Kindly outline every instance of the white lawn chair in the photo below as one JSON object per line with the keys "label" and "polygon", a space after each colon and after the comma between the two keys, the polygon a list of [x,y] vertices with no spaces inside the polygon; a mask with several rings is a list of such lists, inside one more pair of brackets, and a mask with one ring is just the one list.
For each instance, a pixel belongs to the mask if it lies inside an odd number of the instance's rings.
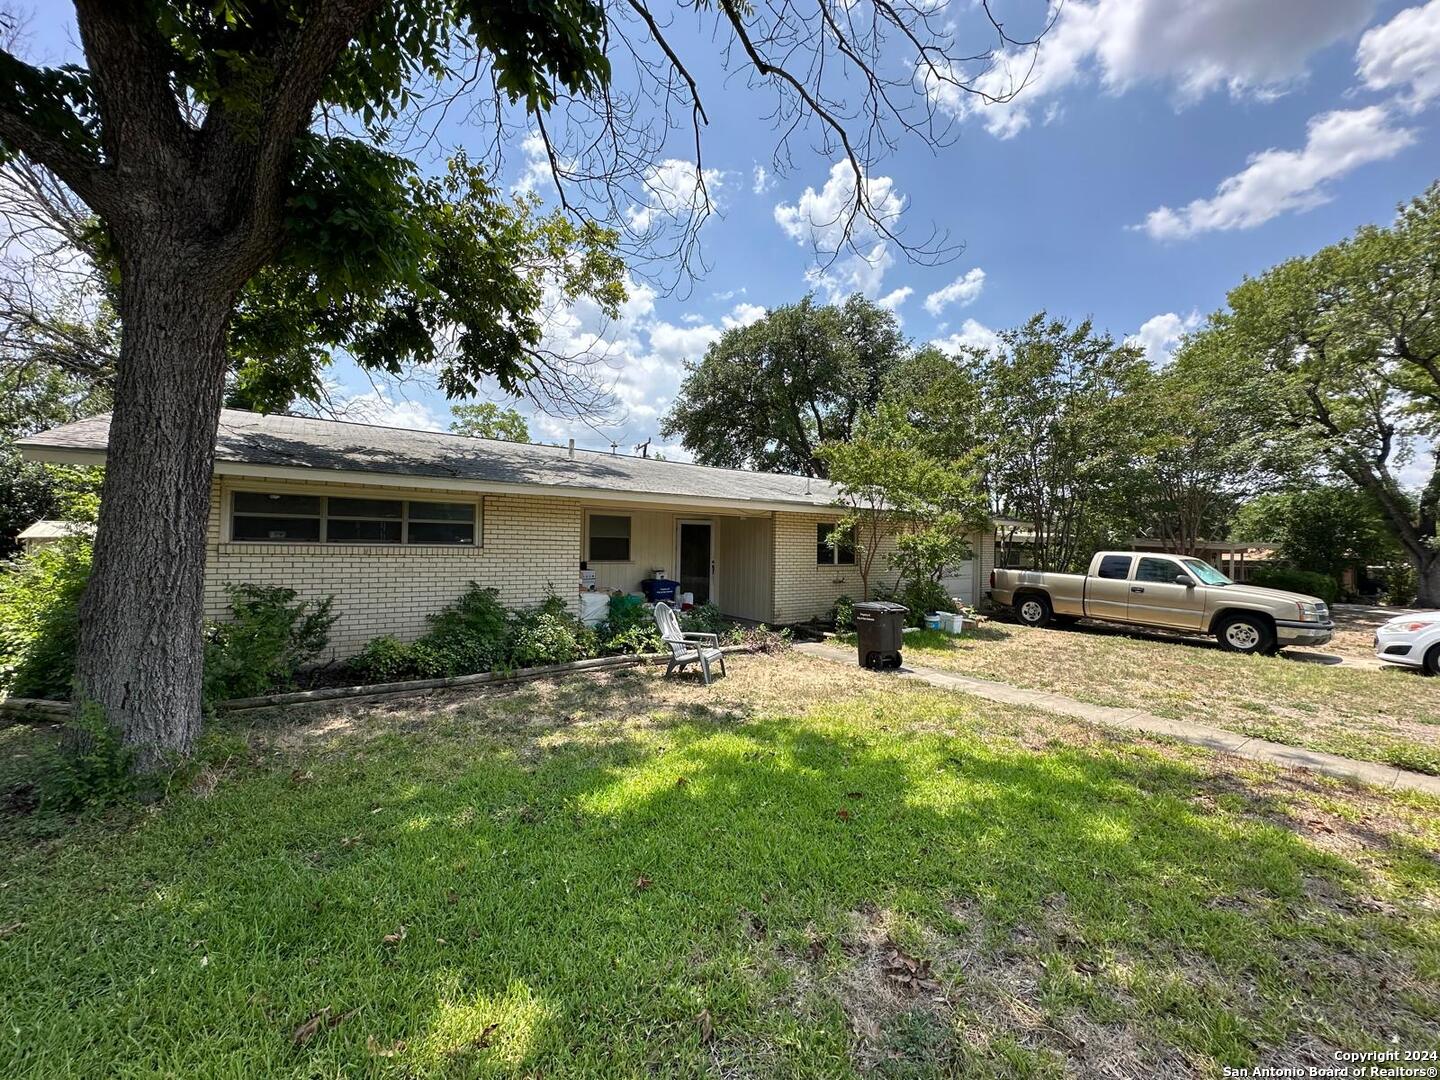
{"label": "white lawn chair", "polygon": [[655,621],[664,643],[672,653],[666,672],[666,677],[696,662],[700,664],[705,684],[709,685],[711,681],[711,664],[718,661],[720,674],[726,675],[724,654],[718,646],[718,635],[706,633],[683,633],[674,612],[664,602],[657,602],[654,606]]}

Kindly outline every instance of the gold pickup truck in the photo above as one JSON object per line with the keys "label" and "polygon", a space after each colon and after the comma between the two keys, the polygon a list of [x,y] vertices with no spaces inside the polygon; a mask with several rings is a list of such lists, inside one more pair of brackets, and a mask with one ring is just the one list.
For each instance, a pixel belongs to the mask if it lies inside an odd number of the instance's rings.
{"label": "gold pickup truck", "polygon": [[1072,623],[1084,618],[1216,636],[1222,647],[1234,652],[1269,655],[1281,647],[1325,645],[1332,638],[1333,626],[1326,603],[1313,596],[1235,583],[1204,561],[1191,557],[1133,552],[1099,552],[1084,575],[996,568],[990,576],[991,598],[997,606],[1011,608],[1022,623],[1039,627],[1055,622]]}

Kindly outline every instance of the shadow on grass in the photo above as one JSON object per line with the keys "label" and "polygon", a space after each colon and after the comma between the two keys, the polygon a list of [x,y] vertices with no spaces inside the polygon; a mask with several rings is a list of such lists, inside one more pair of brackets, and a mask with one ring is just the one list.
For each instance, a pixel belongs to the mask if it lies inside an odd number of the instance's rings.
{"label": "shadow on grass", "polygon": [[[395,733],[350,741],[303,773],[263,768],[224,781],[210,799],[179,798],[124,835],[87,825],[39,850],[17,852],[0,900],[0,924],[23,922],[0,946],[0,970],[12,1006],[0,1047],[4,1075],[141,1073],[279,1075],[631,1075],[647,1072],[835,1076],[854,1072],[856,1037],[833,989],[852,950],[856,912],[884,910],[900,923],[944,934],[960,911],[976,913],[993,943],[1043,934],[1058,900],[1065,909],[1064,936],[1042,942],[1068,959],[1029,1005],[1038,1010],[1077,1008],[1075,955],[1092,958],[1089,992],[1123,1001],[1148,1040],[1198,1063],[1252,1064],[1291,1044],[1306,1022],[1378,1041],[1390,1032],[1435,1037],[1435,1013],[1394,987],[1413,981],[1411,952],[1433,947],[1434,926],[1312,905],[1314,880],[1343,897],[1365,886],[1353,866],[1252,815],[1196,808],[1197,772],[1173,761],[1101,748],[1034,752],[965,735],[965,707],[927,693],[851,701],[798,718],[665,701],[655,679],[515,689],[480,717],[453,703],[432,740]],[[915,1067],[978,1073],[1043,1071],[1074,1051],[1040,1033],[986,1056],[959,1006]],[[583,716],[652,706],[648,723],[585,732]],[[345,1019],[296,1047],[291,1032],[325,1007]],[[1118,955],[1142,976],[1119,984],[1101,968]],[[453,739],[454,729],[484,721],[495,739]],[[1356,1015],[1355,1004],[1385,999],[1384,1016]],[[916,730],[917,711],[958,731]],[[947,975],[958,996],[966,975]]]}

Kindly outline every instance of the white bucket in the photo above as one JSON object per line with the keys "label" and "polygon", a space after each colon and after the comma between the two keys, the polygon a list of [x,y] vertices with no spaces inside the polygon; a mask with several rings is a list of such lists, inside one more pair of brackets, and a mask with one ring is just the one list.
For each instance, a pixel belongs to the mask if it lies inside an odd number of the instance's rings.
{"label": "white bucket", "polygon": [[689,608],[694,606],[694,596],[693,592],[685,592],[680,595],[680,600],[682,608]]}

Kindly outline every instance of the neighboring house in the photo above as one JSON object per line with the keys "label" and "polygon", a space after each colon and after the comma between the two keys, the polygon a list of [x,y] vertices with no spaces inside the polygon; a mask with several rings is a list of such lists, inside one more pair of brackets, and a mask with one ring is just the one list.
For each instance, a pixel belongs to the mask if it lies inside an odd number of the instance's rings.
{"label": "neighboring house", "polygon": [[[226,586],[241,583],[284,585],[307,597],[335,596],[334,652],[344,657],[380,633],[412,638],[426,630],[426,616],[456,599],[471,581],[496,588],[510,606],[536,603],[551,587],[577,611],[582,563],[595,572],[598,589],[633,592],[657,568],[729,615],[778,625],[823,617],[841,594],[860,598],[861,584],[850,553],[827,547],[824,538],[840,515],[833,485],[801,476],[731,470],[588,451],[316,419],[224,410],[217,437],[206,570],[206,617],[220,618],[227,609]],[[18,441],[27,459],[74,464],[103,464],[109,417],[100,415]],[[977,557],[947,582],[965,602],[976,603],[994,560],[994,532],[990,530],[970,537]]]}
{"label": "neighboring house", "polygon": [[22,530],[17,536],[25,553],[29,553],[69,536],[78,535],[94,536],[95,526],[89,523],[60,520],[42,519]]}

